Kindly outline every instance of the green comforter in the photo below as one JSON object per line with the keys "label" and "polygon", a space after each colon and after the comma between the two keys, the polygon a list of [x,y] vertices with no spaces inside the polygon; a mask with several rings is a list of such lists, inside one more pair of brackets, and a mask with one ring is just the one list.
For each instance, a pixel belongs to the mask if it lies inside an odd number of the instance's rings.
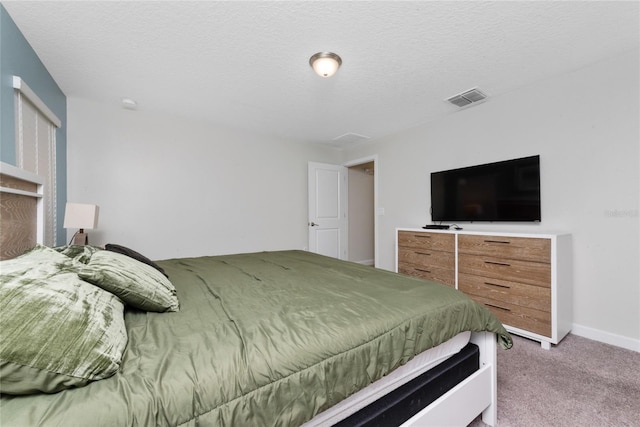
{"label": "green comforter", "polygon": [[497,332],[501,347],[511,347],[511,338],[496,318],[487,310],[452,288],[301,251],[285,251],[170,260],[160,262],[177,289],[181,310],[176,313],[126,312],[126,323],[129,339],[120,371],[112,377],[79,388],[48,395],[2,396],[0,404],[0,425],[4,427],[35,425],[68,426],[184,425],[193,426],[292,426],[299,425],[413,358],[417,353],[441,343],[464,330]]}

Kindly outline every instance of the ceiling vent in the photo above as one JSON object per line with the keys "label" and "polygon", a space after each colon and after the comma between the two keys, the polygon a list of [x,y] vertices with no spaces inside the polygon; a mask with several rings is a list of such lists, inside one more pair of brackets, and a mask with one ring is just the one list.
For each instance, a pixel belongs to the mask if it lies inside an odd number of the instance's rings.
{"label": "ceiling vent", "polygon": [[343,147],[347,145],[351,145],[355,144],[359,142],[365,141],[370,139],[370,137],[363,135],[355,133],[347,133],[333,139],[331,145]]}
{"label": "ceiling vent", "polygon": [[488,96],[477,88],[474,88],[469,90],[451,97],[445,100],[461,108],[485,100]]}

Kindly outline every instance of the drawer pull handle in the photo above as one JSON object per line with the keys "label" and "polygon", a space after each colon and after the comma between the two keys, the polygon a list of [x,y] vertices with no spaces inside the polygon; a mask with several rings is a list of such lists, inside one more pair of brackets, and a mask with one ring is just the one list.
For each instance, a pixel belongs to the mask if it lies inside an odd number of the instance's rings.
{"label": "drawer pull handle", "polygon": [[492,240],[487,239],[483,242],[490,243],[508,244],[512,243],[510,241]]}
{"label": "drawer pull handle", "polygon": [[417,268],[414,269],[421,272],[430,273],[432,272],[429,270]]}
{"label": "drawer pull handle", "polygon": [[490,261],[485,261],[485,264],[495,265],[504,266],[510,266],[510,264],[506,263]]}
{"label": "drawer pull handle", "polygon": [[430,253],[422,252],[415,251],[415,254],[422,255],[430,256],[431,255]]}
{"label": "drawer pull handle", "polygon": [[508,308],[496,305],[488,303],[485,303],[485,305],[491,307],[510,312],[511,310]]}
{"label": "drawer pull handle", "polygon": [[431,238],[431,236],[429,235],[414,235],[414,237],[419,238]]}
{"label": "drawer pull handle", "polygon": [[510,289],[511,287],[507,285],[500,284],[489,282],[484,282],[484,284],[492,286],[499,287],[503,288]]}

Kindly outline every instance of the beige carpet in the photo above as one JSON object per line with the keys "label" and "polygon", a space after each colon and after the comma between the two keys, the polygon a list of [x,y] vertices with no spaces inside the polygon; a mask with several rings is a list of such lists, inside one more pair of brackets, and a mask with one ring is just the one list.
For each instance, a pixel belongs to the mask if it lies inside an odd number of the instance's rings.
{"label": "beige carpet", "polygon": [[[498,427],[564,426],[607,426],[618,427],[629,426],[640,427],[640,353],[620,348],[569,334],[558,346],[553,346],[550,351],[543,350],[539,343],[515,336],[513,349],[506,351],[498,349]],[[486,426],[479,418],[469,425],[475,427]]]}

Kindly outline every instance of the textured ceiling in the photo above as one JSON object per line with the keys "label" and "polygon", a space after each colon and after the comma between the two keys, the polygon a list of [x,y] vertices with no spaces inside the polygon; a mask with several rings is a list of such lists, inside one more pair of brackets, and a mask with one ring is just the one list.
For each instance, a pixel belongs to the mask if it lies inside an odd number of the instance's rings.
{"label": "textured ceiling", "polygon": [[[458,110],[442,100],[478,85],[490,98],[545,78],[573,70],[639,47],[639,2],[625,2],[451,2],[326,2],[216,2],[212,1],[114,2],[6,2],[2,3],[66,95],[116,104],[125,96],[137,100],[139,110],[157,111],[202,119],[221,126],[240,128],[295,140],[329,143],[341,135],[353,134],[375,138],[424,123]],[[310,56],[319,51],[336,51],[344,63],[334,78],[326,79],[316,76],[307,62]]]}

